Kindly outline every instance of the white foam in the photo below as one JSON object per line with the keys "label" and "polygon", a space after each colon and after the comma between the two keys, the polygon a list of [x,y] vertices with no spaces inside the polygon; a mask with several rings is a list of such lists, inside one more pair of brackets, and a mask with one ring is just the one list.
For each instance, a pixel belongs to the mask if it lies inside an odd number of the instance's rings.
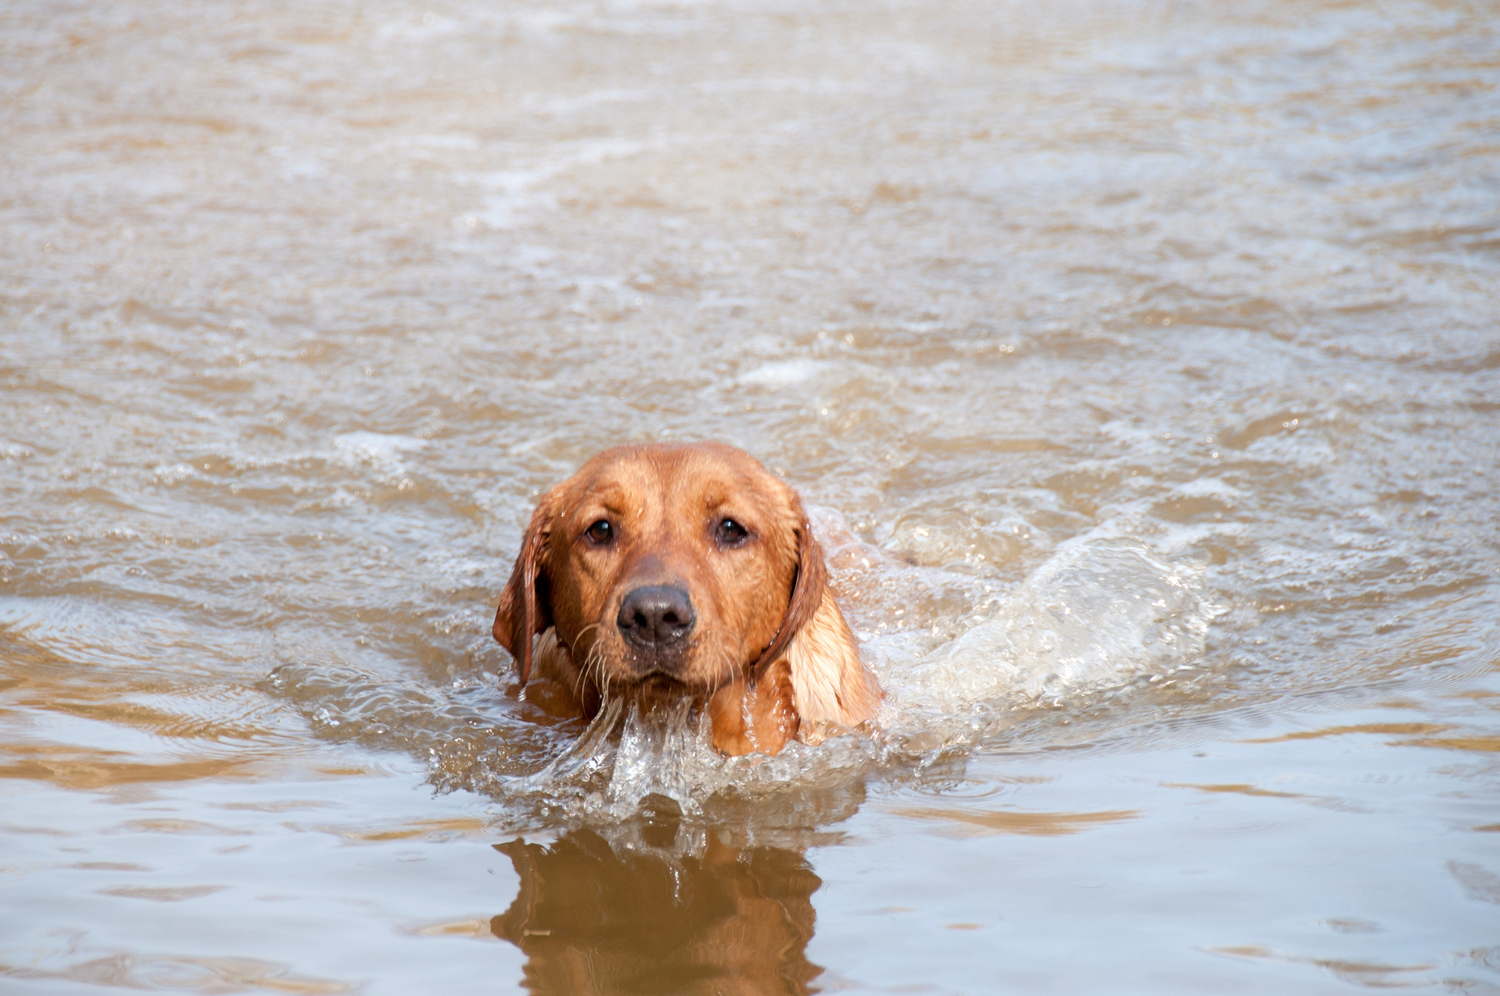
{"label": "white foam", "polygon": [[401,455],[419,450],[427,446],[427,441],[414,437],[391,434],[383,434],[365,431],[357,431],[338,435],[334,440],[335,451],[345,458],[369,463],[384,470],[398,470],[401,466]]}
{"label": "white foam", "polygon": [[737,380],[741,385],[771,388],[778,388],[806,382],[823,372],[829,364],[804,358],[790,360],[776,361],[764,364],[741,375]]}
{"label": "white foam", "polygon": [[185,462],[175,464],[162,464],[153,468],[153,474],[158,481],[169,486],[177,484],[194,476],[196,470]]}
{"label": "white foam", "polygon": [[934,717],[968,715],[975,706],[1021,706],[1056,702],[1150,674],[1164,674],[1194,666],[1203,658],[1208,625],[1223,609],[1204,594],[1201,569],[1190,563],[1169,563],[1141,541],[1121,536],[1084,535],[1061,545],[1057,552],[1002,601],[996,613],[932,653],[906,677],[892,676],[886,720],[905,733],[934,722]]}

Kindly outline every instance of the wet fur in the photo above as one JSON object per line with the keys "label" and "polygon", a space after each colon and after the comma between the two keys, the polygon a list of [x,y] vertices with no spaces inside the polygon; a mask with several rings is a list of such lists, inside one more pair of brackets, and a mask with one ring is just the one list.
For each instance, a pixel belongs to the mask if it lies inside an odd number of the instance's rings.
{"label": "wet fur", "polygon": [[[859,658],[855,640],[828,587],[823,556],[796,493],[743,451],[720,444],[622,446],[601,453],[539,499],[497,610],[493,634],[513,655],[521,681],[550,680],[566,690],[567,707],[591,717],[611,695],[690,695],[706,705],[716,746],[723,754],[778,753],[790,738],[813,744],[871,720],[882,694]],[[697,618],[684,651],[672,660],[646,659],[622,638],[614,621],[623,597],[635,587],[669,583],[687,589]],[[727,516],[749,528],[750,540],[731,549],[715,542],[713,528]],[[617,537],[607,549],[587,540],[586,530],[601,518],[613,522]]]}

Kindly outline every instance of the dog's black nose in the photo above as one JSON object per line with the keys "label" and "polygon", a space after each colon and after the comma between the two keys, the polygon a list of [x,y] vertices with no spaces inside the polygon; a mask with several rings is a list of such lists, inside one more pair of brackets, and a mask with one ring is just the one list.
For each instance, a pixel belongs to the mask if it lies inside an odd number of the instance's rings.
{"label": "dog's black nose", "polygon": [[623,600],[617,618],[617,624],[627,642],[641,649],[657,651],[675,649],[693,628],[695,615],[688,593],[679,587],[666,585],[640,587],[628,593]]}

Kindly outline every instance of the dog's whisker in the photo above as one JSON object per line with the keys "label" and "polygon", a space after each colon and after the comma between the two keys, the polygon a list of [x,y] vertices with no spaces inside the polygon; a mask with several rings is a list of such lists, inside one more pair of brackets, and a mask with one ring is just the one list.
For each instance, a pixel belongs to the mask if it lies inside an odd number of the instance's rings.
{"label": "dog's whisker", "polygon": [[594,623],[584,627],[569,641],[570,659],[574,664],[574,673],[571,687],[575,700],[582,701],[584,691],[592,664],[602,653],[602,646],[597,640],[591,644],[581,665],[578,661],[577,644],[591,631],[597,631],[600,624]]}
{"label": "dog's whisker", "polygon": [[574,684],[572,689],[576,698],[582,699],[583,688],[587,681],[590,673],[601,654],[601,647],[596,643],[590,647],[589,651],[581,665],[577,667]]}
{"label": "dog's whisker", "polygon": [[610,702],[613,695],[613,688],[607,678],[605,660],[605,649],[602,644],[596,643],[592,648],[580,677],[592,677],[592,687],[599,689],[601,708]]}
{"label": "dog's whisker", "polygon": [[[570,652],[576,657],[578,641],[582,640],[590,631],[595,631],[599,629],[600,623],[593,623],[583,627],[568,644]],[[597,647],[597,643],[593,645]]]}
{"label": "dog's whisker", "polygon": [[733,681],[739,669],[728,648],[721,645],[718,649],[718,655],[720,662],[720,667],[714,677],[713,692]]}

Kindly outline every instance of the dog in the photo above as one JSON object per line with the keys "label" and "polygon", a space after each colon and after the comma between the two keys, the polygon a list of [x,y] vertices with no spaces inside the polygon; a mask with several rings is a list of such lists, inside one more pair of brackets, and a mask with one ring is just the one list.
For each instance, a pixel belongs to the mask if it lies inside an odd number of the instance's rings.
{"label": "dog", "polygon": [[591,719],[610,696],[633,695],[649,701],[684,695],[707,707],[714,747],[723,755],[777,754],[792,738],[811,745],[871,721],[883,697],[877,681],[859,658],[857,645],[828,585],[824,557],[796,493],[745,451],[719,443],[625,445],[602,452],[538,500],[496,612],[493,635],[512,655],[523,687],[534,678],[545,678],[566,690],[565,707]]}

